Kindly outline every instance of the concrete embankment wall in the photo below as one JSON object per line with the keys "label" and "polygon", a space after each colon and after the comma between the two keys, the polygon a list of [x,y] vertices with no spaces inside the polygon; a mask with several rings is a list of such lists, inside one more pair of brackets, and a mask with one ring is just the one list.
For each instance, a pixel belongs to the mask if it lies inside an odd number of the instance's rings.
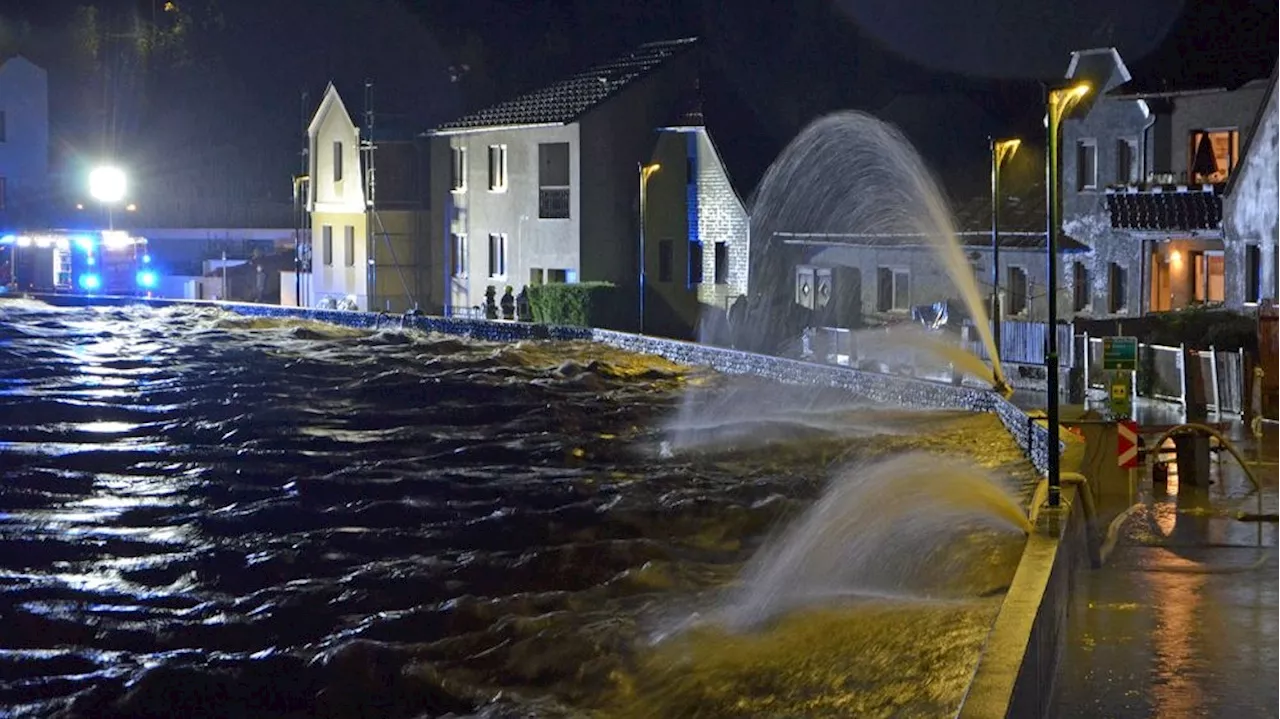
{"label": "concrete embankment wall", "polygon": [[[661,356],[677,362],[708,367],[727,374],[753,375],[785,382],[839,388],[878,403],[916,408],[994,412],[1042,475],[1047,467],[1048,432],[1043,422],[990,391],[842,367],[810,363],[661,338],[594,329],[468,319],[395,315],[250,304],[64,296],[42,296],[35,298],[58,305],[118,305],[142,303],[154,306],[205,305],[251,316],[305,319],[367,329],[407,328],[499,342],[538,339],[593,341],[622,349]],[[1058,665],[1074,573],[1087,558],[1084,509],[1074,487],[1063,487],[1062,509],[1041,511],[981,658],[959,716],[969,719],[992,717],[1038,717],[1046,714]],[[1065,459],[1063,471],[1076,469]]]}

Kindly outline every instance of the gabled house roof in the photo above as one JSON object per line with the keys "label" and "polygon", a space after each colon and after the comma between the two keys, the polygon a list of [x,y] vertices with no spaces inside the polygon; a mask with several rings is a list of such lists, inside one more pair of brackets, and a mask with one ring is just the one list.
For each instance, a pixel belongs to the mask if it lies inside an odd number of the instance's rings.
{"label": "gabled house roof", "polygon": [[572,77],[444,124],[429,133],[441,135],[488,129],[570,124],[595,107],[614,97],[636,81],[648,75],[670,60],[696,46],[696,37],[647,43],[627,53]]}
{"label": "gabled house roof", "polygon": [[323,97],[308,126],[308,134],[313,135],[318,131],[323,120],[331,110],[337,109],[344,113],[351,122],[355,124],[355,119],[346,108],[341,96],[334,84],[330,82],[327,86]]}

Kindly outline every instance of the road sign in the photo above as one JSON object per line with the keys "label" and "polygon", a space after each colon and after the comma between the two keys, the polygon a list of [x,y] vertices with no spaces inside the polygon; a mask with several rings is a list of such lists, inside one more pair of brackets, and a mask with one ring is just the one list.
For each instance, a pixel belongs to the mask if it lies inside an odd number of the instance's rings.
{"label": "road sign", "polygon": [[1118,467],[1123,468],[1132,468],[1137,466],[1138,449],[1137,444],[1138,430],[1136,422],[1129,420],[1122,420],[1117,423],[1118,443]]}
{"label": "road sign", "polygon": [[1107,371],[1137,371],[1137,337],[1103,337],[1103,369]]}
{"label": "road sign", "polygon": [[1113,418],[1126,418],[1132,415],[1132,404],[1130,382],[1130,374],[1122,372],[1117,372],[1112,375],[1110,390],[1110,403]]}

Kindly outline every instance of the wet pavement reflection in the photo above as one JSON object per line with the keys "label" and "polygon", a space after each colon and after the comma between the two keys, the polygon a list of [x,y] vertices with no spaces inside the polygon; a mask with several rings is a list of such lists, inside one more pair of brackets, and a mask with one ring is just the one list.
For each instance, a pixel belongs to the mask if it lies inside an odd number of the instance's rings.
{"label": "wet pavement reflection", "polygon": [[[1099,570],[1083,569],[1077,576],[1068,622],[1067,641],[1058,680],[1054,715],[1063,719],[1091,717],[1276,717],[1280,692],[1277,619],[1278,591],[1277,525],[1273,519],[1259,521],[1256,491],[1233,459],[1224,453],[1211,461],[1210,486],[1181,481],[1175,466],[1164,483],[1140,476],[1142,508],[1132,513],[1106,566]],[[1276,432],[1272,425],[1258,442],[1237,422],[1228,427],[1262,484],[1262,512],[1274,516],[1277,505]]]}

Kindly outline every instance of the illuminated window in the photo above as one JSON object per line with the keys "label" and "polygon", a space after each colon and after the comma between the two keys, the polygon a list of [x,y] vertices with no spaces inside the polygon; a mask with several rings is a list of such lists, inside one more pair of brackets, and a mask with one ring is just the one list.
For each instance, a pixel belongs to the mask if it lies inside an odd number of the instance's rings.
{"label": "illuminated window", "polygon": [[1195,130],[1190,133],[1189,158],[1189,169],[1188,176],[1191,182],[1197,184],[1216,184],[1225,182],[1238,163],[1239,151],[1239,133],[1233,129],[1220,130]]}
{"label": "illuminated window", "polygon": [[488,147],[489,171],[489,191],[504,191],[507,187],[507,145],[492,145]]}
{"label": "illuminated window", "polygon": [[1225,295],[1225,266],[1224,253],[1221,251],[1193,252],[1193,297],[1195,301],[1205,303],[1219,303],[1224,301]]}

